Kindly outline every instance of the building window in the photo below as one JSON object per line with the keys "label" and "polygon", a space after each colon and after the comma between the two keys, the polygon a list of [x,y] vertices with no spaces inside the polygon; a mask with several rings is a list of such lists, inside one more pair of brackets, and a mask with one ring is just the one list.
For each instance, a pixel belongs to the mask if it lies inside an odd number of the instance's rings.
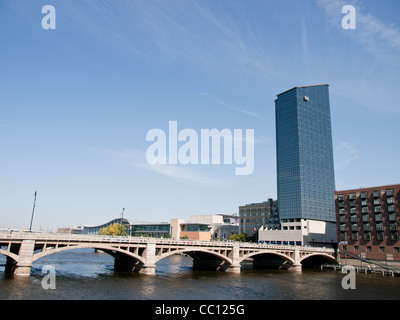
{"label": "building window", "polygon": [[367,206],[367,200],[362,200],[361,203],[362,206]]}
{"label": "building window", "polygon": [[349,194],[349,200],[354,200],[355,198],[355,194]]}
{"label": "building window", "polygon": [[385,252],[385,247],[379,247],[379,252]]}
{"label": "building window", "polygon": [[338,201],[344,201],[344,196],[342,195],[338,195],[338,198],[337,196]]}
{"label": "building window", "polygon": [[390,190],[386,190],[386,195],[387,197],[391,197],[394,196],[394,190],[392,189],[388,189]]}
{"label": "building window", "polygon": [[387,198],[387,204],[394,204],[394,198]]}
{"label": "building window", "polygon": [[398,233],[396,232],[397,233],[393,233],[390,235],[390,239],[393,241],[398,241],[399,239]]}
{"label": "building window", "polygon": [[384,239],[384,235],[381,231],[380,233],[377,233],[376,239],[379,241],[383,241]]}
{"label": "building window", "polygon": [[361,195],[361,199],[367,199],[367,192],[362,192]]}
{"label": "building window", "polygon": [[396,253],[400,253],[400,247],[393,247],[393,252]]}
{"label": "building window", "polygon": [[378,198],[380,195],[380,191],[374,191],[373,193],[373,197],[376,198]]}

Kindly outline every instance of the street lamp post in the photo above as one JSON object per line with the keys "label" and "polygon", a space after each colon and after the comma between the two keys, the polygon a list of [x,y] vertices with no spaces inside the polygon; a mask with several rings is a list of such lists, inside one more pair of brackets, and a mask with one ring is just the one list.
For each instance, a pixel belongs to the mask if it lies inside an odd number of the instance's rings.
{"label": "street lamp post", "polygon": [[30,225],[29,232],[32,232],[32,226],[34,214],[34,212],[36,204],[37,191],[35,191],[34,196],[34,202],[32,212],[31,220]]}

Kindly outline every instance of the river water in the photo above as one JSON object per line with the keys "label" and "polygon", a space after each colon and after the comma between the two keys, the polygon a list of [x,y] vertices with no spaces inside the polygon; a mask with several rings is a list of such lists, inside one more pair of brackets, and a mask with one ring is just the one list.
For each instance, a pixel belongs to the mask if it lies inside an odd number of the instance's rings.
{"label": "river water", "polygon": [[[114,261],[112,257],[103,253],[96,253],[91,249],[77,249],[46,256],[36,261],[33,265],[30,277],[13,277],[4,273],[4,266],[0,266],[0,300],[38,299],[43,300],[83,300],[87,299],[102,300],[138,300],[142,299],[159,300],[249,300],[313,299],[323,300],[376,299],[400,299],[400,277],[383,276],[379,274],[356,274],[356,289],[343,289],[341,283],[345,275],[337,271],[305,270],[301,272],[270,270],[244,270],[239,274],[235,274],[212,271],[192,271],[192,258],[176,255],[162,260],[157,263],[155,276],[114,272],[113,267]],[[44,265],[54,266],[56,273],[55,279],[56,289],[43,289],[42,281],[46,274],[41,272]],[[0,255],[0,264],[5,264],[5,256]]]}

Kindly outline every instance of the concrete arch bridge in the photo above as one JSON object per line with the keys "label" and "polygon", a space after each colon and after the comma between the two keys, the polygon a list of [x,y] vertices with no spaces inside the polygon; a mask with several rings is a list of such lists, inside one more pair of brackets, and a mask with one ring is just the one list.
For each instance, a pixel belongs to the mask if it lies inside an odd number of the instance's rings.
{"label": "concrete arch bridge", "polygon": [[0,232],[0,254],[7,256],[6,271],[18,275],[30,275],[32,263],[45,256],[62,251],[81,248],[91,248],[104,251],[114,257],[114,267],[116,271],[128,271],[154,275],[157,262],[173,254],[186,254],[192,257],[194,269],[205,269],[239,273],[241,269],[241,264],[246,261],[252,261],[254,268],[281,268],[301,271],[303,267],[319,265],[323,263],[338,264],[336,250],[326,248],[291,246],[230,242],[179,240],[151,238],[96,236],[60,234],[50,234],[18,232],[10,233]]}

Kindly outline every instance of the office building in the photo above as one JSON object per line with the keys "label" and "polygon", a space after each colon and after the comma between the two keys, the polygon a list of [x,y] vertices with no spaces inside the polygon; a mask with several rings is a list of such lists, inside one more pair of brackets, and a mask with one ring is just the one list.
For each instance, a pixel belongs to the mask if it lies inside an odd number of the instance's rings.
{"label": "office building", "polygon": [[146,237],[165,238],[169,238],[170,236],[170,223],[166,222],[163,222],[159,223],[140,223],[130,224],[129,229],[129,235],[135,237]]}
{"label": "office building", "polygon": [[345,190],[335,192],[335,197],[337,224],[337,234],[339,241],[339,250],[367,259],[390,261],[400,261],[400,243],[399,239],[400,227],[400,184]]}
{"label": "office building", "polygon": [[239,207],[239,232],[246,234],[247,237],[254,237],[257,235],[260,228],[266,226],[270,229],[279,229],[280,225],[277,207],[277,201],[270,198],[265,202],[247,204]]}
{"label": "office building", "polygon": [[279,214],[281,219],[306,219],[335,222],[335,213],[334,196],[335,186],[330,109],[328,85],[316,85],[318,86],[297,87],[280,94],[275,102],[276,120],[277,181]]}
{"label": "office building", "polygon": [[127,219],[118,218],[99,225],[82,225],[82,234],[93,235],[98,235],[100,230],[116,223],[124,225],[128,236],[143,237],[168,238],[177,239],[200,240],[210,241],[211,240],[229,240],[231,234],[239,232],[238,215],[212,214],[209,215],[202,215],[192,216],[188,222],[183,219],[171,219],[170,222],[138,222],[132,223]]}
{"label": "office building", "polygon": [[117,218],[103,224],[95,225],[82,225],[82,234],[87,235],[98,235],[100,230],[114,224],[122,224],[128,232],[130,225],[130,224],[129,220],[120,218]]}
{"label": "office building", "polygon": [[275,101],[276,132],[277,170],[277,186],[278,208],[282,232],[268,232],[268,227],[260,231],[259,238],[268,242],[280,241],[313,245],[334,245],[337,241],[334,195],[335,187],[329,92],[327,84],[309,86],[295,87],[278,95]]}

